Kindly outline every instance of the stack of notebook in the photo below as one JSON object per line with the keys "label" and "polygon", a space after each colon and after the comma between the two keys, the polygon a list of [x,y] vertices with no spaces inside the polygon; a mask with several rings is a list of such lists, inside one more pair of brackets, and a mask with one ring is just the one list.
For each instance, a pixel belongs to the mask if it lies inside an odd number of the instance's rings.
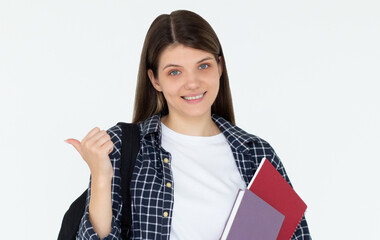
{"label": "stack of notebook", "polygon": [[301,220],[307,206],[283,177],[267,159],[263,158],[260,165],[246,190],[239,190],[233,207],[220,240],[275,240],[290,240]]}

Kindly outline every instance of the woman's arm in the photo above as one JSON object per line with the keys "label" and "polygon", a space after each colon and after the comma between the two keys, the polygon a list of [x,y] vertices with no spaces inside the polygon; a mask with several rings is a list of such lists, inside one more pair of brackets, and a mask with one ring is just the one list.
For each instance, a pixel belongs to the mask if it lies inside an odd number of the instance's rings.
{"label": "woman's arm", "polygon": [[91,171],[91,175],[88,190],[85,211],[82,218],[76,238],[77,240],[100,239],[108,240],[109,239],[120,239],[121,229],[121,209],[122,205],[121,192],[120,163],[121,159],[121,128],[116,125],[107,130],[107,132],[113,144],[113,149],[109,156],[109,160],[112,167],[112,174],[108,175],[103,174],[99,171]]}
{"label": "woman's arm", "polygon": [[107,179],[106,177],[98,176],[93,176],[91,184],[91,193],[89,207],[89,219],[92,225],[93,225],[94,231],[98,234],[101,239],[107,236],[111,231],[112,212],[111,189],[111,179]]}

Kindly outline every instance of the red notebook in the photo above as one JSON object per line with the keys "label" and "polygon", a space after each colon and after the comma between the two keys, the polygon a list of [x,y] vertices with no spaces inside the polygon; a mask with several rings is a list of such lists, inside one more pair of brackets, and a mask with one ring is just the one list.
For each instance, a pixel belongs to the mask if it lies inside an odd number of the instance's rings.
{"label": "red notebook", "polygon": [[303,200],[298,195],[290,185],[267,159],[263,158],[248,187],[252,192],[265,201],[285,216],[284,220],[277,238],[277,240],[289,240],[293,235],[300,222],[307,207]]}

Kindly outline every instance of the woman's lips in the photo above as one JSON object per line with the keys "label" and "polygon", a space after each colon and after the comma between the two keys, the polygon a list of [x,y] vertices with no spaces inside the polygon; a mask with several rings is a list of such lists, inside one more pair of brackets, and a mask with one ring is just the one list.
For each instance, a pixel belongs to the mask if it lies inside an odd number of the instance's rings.
{"label": "woman's lips", "polygon": [[186,102],[191,103],[196,103],[202,101],[206,93],[205,91],[204,93],[193,96],[182,96],[182,97]]}

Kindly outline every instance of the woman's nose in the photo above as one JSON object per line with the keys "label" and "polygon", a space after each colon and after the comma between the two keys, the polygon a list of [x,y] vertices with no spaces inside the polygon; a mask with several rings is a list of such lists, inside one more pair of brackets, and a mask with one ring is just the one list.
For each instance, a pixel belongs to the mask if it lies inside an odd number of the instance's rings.
{"label": "woman's nose", "polygon": [[200,85],[200,76],[196,75],[198,74],[193,73],[189,73],[186,77],[185,88],[189,90],[190,89],[195,89],[199,87]]}

